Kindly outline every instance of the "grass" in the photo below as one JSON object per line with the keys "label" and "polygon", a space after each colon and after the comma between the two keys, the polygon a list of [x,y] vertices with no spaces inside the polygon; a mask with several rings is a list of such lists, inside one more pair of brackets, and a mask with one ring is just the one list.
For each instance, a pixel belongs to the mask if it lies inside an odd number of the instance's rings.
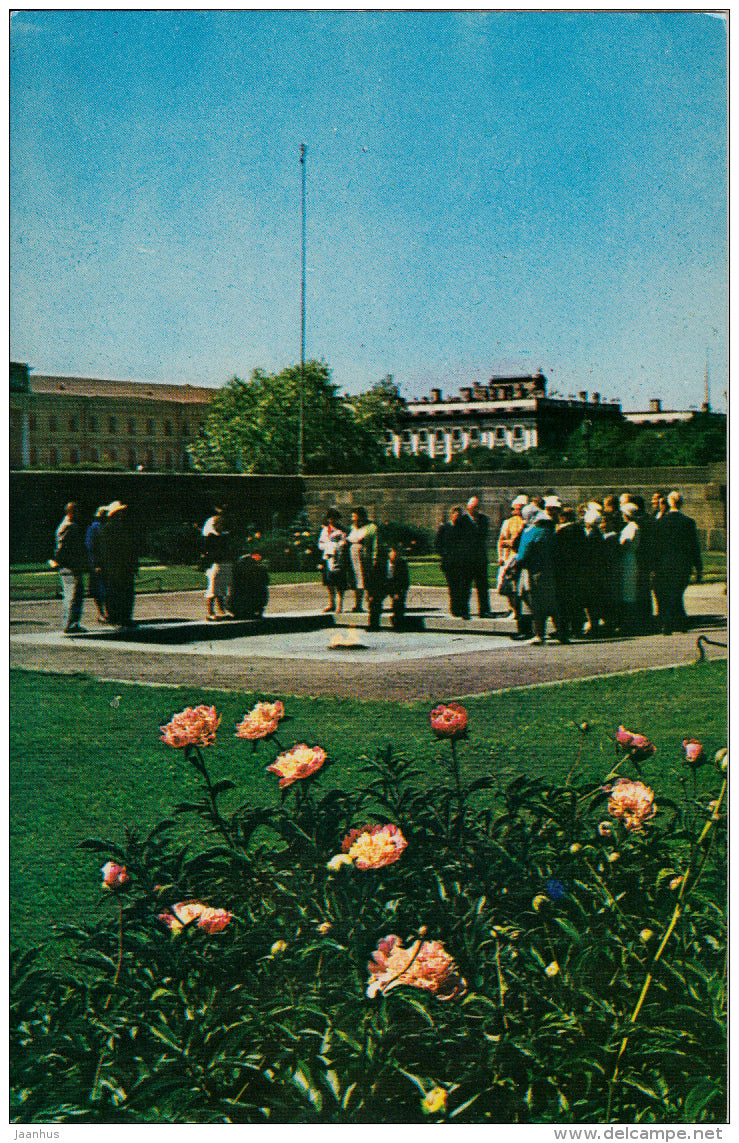
{"label": "grass", "polygon": [[[99,890],[98,862],[77,848],[88,835],[122,840],[124,824],[143,832],[169,813],[173,804],[196,793],[194,772],[183,765],[182,754],[158,742],[158,727],[186,705],[214,704],[222,718],[218,741],[207,753],[214,780],[231,776],[237,784],[232,803],[274,804],[278,797],[275,779],[263,769],[274,758],[275,747],[264,743],[256,750],[233,736],[233,728],[257,698],[282,697],[289,717],[279,735],[284,748],[301,741],[325,747],[333,763],[325,778],[328,785],[348,786],[358,778],[362,757],[390,743],[413,759],[431,776],[439,773],[447,747],[429,733],[428,705],[277,696],[96,681],[88,676],[11,671],[10,893],[13,943],[22,946],[44,942],[54,921],[96,915],[107,906]],[[703,742],[709,757],[726,743],[726,664],[715,662],[584,682],[500,693],[466,700],[472,732],[459,751],[465,776],[496,773],[504,784],[520,773],[564,780],[583,745],[578,772],[583,778],[604,778],[614,759],[613,733],[619,724],[651,736],[659,750],[644,768],[644,776],[658,796],[682,800],[682,739],[693,735]],[[699,781],[710,785],[714,772],[700,771]],[[591,730],[583,736],[577,728],[586,718]]]}
{"label": "grass", "polygon": [[[42,600],[62,597],[58,574],[42,563],[18,565],[11,568],[9,580],[11,600]],[[204,582],[203,573],[189,564],[168,566],[145,562],[136,581],[136,592],[202,590]],[[446,583],[435,555],[409,561],[412,585],[422,587],[445,587]],[[704,582],[726,582],[727,565],[725,553],[713,552],[704,554]],[[270,572],[270,583],[274,585],[294,583],[320,583],[320,572]],[[491,565],[491,580],[494,576],[495,566]]]}

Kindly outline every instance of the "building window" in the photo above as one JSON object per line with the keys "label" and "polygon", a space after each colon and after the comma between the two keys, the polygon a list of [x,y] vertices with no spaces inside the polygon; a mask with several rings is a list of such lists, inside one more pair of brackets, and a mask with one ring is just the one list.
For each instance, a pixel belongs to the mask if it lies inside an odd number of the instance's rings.
{"label": "building window", "polygon": [[117,419],[113,416],[109,416],[108,421],[108,430],[109,434],[115,434],[117,430]]}
{"label": "building window", "polygon": [[69,417],[68,427],[70,432],[78,432],[78,418],[74,415]]}
{"label": "building window", "polygon": [[462,437],[462,432],[460,428],[455,428],[452,432],[452,438],[455,443],[461,442]]}
{"label": "building window", "polygon": [[164,436],[172,436],[172,424],[170,420],[164,420]]}
{"label": "building window", "polygon": [[428,431],[424,429],[419,431],[419,441],[425,443],[427,442],[428,438]]}
{"label": "building window", "polygon": [[129,435],[135,435],[136,428],[134,418],[128,418],[127,425],[127,431]]}
{"label": "building window", "polygon": [[515,441],[522,441],[524,438],[524,431],[522,426],[519,425],[514,427],[513,433],[513,437]]}
{"label": "building window", "polygon": [[412,439],[412,435],[410,430],[403,431],[402,438],[405,443],[411,443]]}
{"label": "building window", "polygon": [[79,450],[76,448],[71,448],[69,454],[69,459],[70,465],[75,466],[79,464]]}
{"label": "building window", "polygon": [[497,426],[495,429],[495,440],[496,444],[505,444],[506,436],[506,429],[502,426]]}
{"label": "building window", "polygon": [[385,430],[384,434],[385,442],[392,443],[394,439],[394,433],[390,430]]}
{"label": "building window", "polygon": [[96,416],[90,416],[88,424],[89,430],[93,432],[98,432],[98,420]]}
{"label": "building window", "polygon": [[35,414],[29,414],[29,431],[34,432],[37,430],[37,419]]}
{"label": "building window", "polygon": [[59,462],[59,458],[58,449],[51,446],[49,454],[49,462],[51,467],[57,467]]}
{"label": "building window", "polygon": [[58,421],[56,415],[51,415],[49,418],[49,423],[48,427],[50,432],[56,432],[58,427]]}
{"label": "building window", "polygon": [[480,432],[476,427],[471,428],[469,433],[470,441],[475,443],[479,442],[480,436]]}
{"label": "building window", "polygon": [[435,438],[437,442],[444,442],[444,430],[440,428],[435,430]]}
{"label": "building window", "polygon": [[146,433],[150,436],[154,434],[154,424],[153,419],[149,418],[146,422]]}

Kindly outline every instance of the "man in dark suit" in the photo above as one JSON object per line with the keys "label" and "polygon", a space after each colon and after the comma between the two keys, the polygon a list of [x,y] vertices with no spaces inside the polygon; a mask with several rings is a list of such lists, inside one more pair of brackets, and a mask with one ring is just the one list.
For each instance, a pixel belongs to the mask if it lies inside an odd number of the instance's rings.
{"label": "man in dark suit", "polygon": [[683,594],[690,580],[692,569],[696,570],[696,582],[700,582],[702,575],[702,562],[695,521],[680,512],[683,501],[679,492],[673,490],[667,497],[668,511],[656,521],[654,548],[655,588],[658,611],[658,625],[663,634],[670,635],[675,628],[683,631],[687,630],[688,620],[684,609]]}
{"label": "man in dark suit", "polygon": [[491,615],[489,596],[488,561],[487,543],[489,530],[489,518],[480,511],[478,496],[473,496],[467,501],[465,516],[472,523],[474,530],[470,534],[473,539],[472,564],[472,583],[476,589],[479,616],[484,618]]}
{"label": "man in dark suit", "polygon": [[472,568],[475,537],[472,523],[468,515],[462,512],[461,506],[454,506],[449,513],[449,520],[440,526],[435,539],[435,549],[441,558],[441,569],[445,576],[449,590],[450,610],[452,616],[469,619],[469,601],[472,582]]}

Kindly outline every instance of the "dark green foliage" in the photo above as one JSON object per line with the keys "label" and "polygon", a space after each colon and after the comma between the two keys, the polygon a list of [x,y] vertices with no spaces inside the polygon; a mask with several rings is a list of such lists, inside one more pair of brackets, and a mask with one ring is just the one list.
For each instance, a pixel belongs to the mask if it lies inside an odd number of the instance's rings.
{"label": "dark green foliage", "polygon": [[347,403],[339,397],[328,367],[324,362],[308,361],[302,379],[300,366],[291,367],[274,376],[256,368],[247,383],[235,377],[222,389],[217,391],[209,406],[204,428],[189,450],[194,469],[201,472],[296,473],[299,458],[300,392],[303,397],[303,451],[306,473],[373,471],[380,465],[382,448],[369,424],[360,423]]}
{"label": "dark green foliage", "polygon": [[[447,1090],[448,1108],[434,1117],[460,1123],[723,1121],[725,1114],[726,865],[723,775],[718,767],[700,793],[691,774],[687,797],[677,805],[655,790],[659,813],[641,832],[629,832],[608,814],[606,783],[617,775],[636,777],[629,759],[612,757],[598,781],[548,781],[527,775],[504,781],[492,772],[468,779],[465,759],[474,742],[474,722],[469,743],[438,743],[449,776],[428,778],[410,757],[388,746],[363,760],[360,778],[345,789],[330,783],[328,766],[258,805],[239,802],[239,783],[209,775],[221,746],[183,751],[201,789],[144,836],[127,829],[121,841],[91,838],[81,843],[98,864],[115,858],[131,873],[131,890],[109,896],[107,920],[65,927],[74,950],[64,971],[50,971],[35,952],[19,954],[12,967],[12,1117],[16,1122],[191,1123],[410,1123],[422,1121],[421,1100],[435,1086]],[[405,942],[441,940],[467,982],[465,995],[446,1001],[415,987],[397,985],[380,997],[367,999],[368,962],[381,939],[391,933]],[[397,824],[409,843],[398,860],[379,869],[327,868],[350,828],[378,823]],[[172,936],[158,916],[189,898],[232,912],[224,931],[208,934],[192,924]],[[174,824],[181,817],[200,824],[204,847],[197,853],[174,842]],[[587,728],[574,731],[569,776],[574,774]],[[268,741],[257,747],[266,762],[278,747]],[[597,828],[603,818],[611,821],[610,835]]]}

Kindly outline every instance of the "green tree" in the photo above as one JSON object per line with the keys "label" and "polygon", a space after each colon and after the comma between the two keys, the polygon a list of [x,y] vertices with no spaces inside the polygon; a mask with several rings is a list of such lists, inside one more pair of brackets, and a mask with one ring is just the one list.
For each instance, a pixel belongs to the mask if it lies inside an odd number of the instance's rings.
{"label": "green tree", "polygon": [[391,429],[397,431],[402,427],[406,404],[392,375],[388,374],[381,380],[373,384],[369,390],[348,399],[357,421],[362,426],[370,430],[380,439],[385,430]]}
{"label": "green tree", "polygon": [[[205,472],[294,473],[298,466],[301,375],[300,366],[292,366],[272,375],[256,368],[247,383],[235,377],[212,398],[202,431],[189,449],[194,469]],[[375,471],[382,464],[382,447],[371,427],[361,424],[348,404],[338,396],[329,368],[324,362],[312,360],[305,364],[303,388],[303,449],[306,473]]]}

